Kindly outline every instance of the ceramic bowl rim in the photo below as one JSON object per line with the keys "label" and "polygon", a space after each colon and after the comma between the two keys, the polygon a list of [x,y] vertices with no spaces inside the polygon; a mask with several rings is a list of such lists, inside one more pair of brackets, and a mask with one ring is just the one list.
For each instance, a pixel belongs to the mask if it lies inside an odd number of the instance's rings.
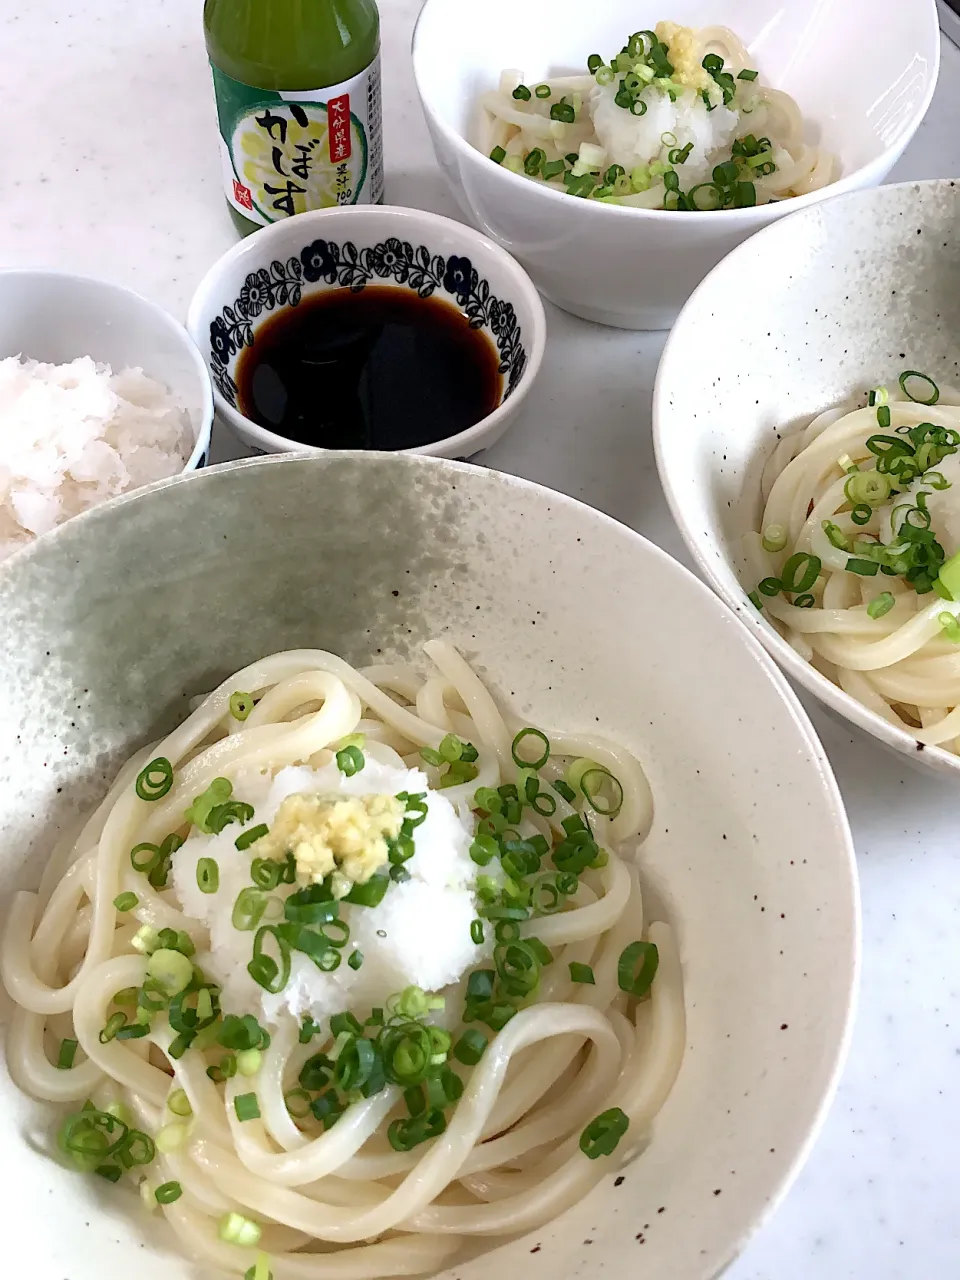
{"label": "ceramic bowl rim", "polygon": [[[93,285],[108,291],[124,294],[133,299],[177,339],[186,351],[198,377],[202,397],[201,420],[197,425],[197,439],[189,458],[178,475],[196,470],[209,451],[214,414],[212,383],[207,366],[197,345],[187,328],[164,308],[134,289],[96,276],[51,268],[12,267],[0,269],[0,284],[10,277],[41,278]],[[152,376],[145,360],[142,366],[147,376]],[[152,484],[140,488],[153,488]]]}
{"label": "ceramic bowl rim", "polygon": [[[926,0],[924,4],[932,18],[934,45],[933,67],[927,89],[904,134],[893,144],[888,145],[870,161],[843,175],[833,184],[790,199],[790,214],[832,198],[862,189],[865,174],[884,165],[889,156],[891,165],[910,142],[927,114],[939,78],[942,40],[935,0]],[[424,0],[413,31],[411,45],[414,79],[423,110],[431,126],[436,128],[461,157],[470,156],[473,163],[493,164],[459,132],[447,124],[436,111],[421,84],[418,50],[422,23],[429,9],[455,0]],[[581,200],[579,204],[587,218],[607,217],[611,212],[617,217],[650,222],[675,221],[677,215],[674,211],[659,209],[639,209],[628,206],[606,205],[601,209],[597,201]],[[777,202],[724,212],[725,224],[758,229],[789,214],[780,213]],[[566,194],[496,166],[516,195],[527,191],[531,198],[552,202],[570,200]],[[695,210],[684,213],[684,225],[703,226],[703,218],[714,218],[716,211]]]}
{"label": "ceramic bowl rim", "polygon": [[[654,384],[652,412],[654,451],[658,475],[674,522],[703,577],[765,649],[788,674],[833,711],[888,746],[939,771],[960,774],[960,757],[939,747],[921,744],[908,732],[893,725],[839,688],[802,658],[747,601],[745,588],[738,597],[714,570],[715,553],[709,555],[684,511],[682,494],[674,486],[672,469],[666,461],[670,390],[668,379],[684,338],[683,327],[686,312],[693,314],[708,299],[715,274],[733,270],[738,266],[749,271],[752,254],[772,236],[788,236],[794,217],[811,217],[808,210],[789,214],[737,246],[709,272],[691,295],[670,332],[661,355]],[[851,192],[838,199],[838,209],[820,210],[825,215],[840,217],[847,202],[885,200],[885,193],[959,185],[957,179],[934,179],[921,181],[914,180]],[[730,570],[739,585],[741,579],[728,553],[720,561]]]}
{"label": "ceramic bowl rim", "polygon": [[[546,316],[541,296],[527,273],[511,255],[480,232],[455,219],[427,211],[396,205],[352,205],[311,211],[271,224],[232,246],[209,267],[193,293],[187,313],[186,328],[198,349],[210,381],[209,367],[202,353],[202,313],[219,287],[222,277],[238,259],[250,253],[250,244],[269,245],[292,225],[304,227],[305,242],[309,237],[309,228],[328,219],[383,217],[404,224],[455,230],[474,251],[474,264],[494,259],[504,267],[516,292],[530,309],[532,319],[531,334],[523,338],[527,358],[525,368],[510,397],[479,421],[463,431],[402,452],[426,456],[437,456],[436,451],[454,449],[465,457],[480,451],[488,437],[499,435],[524,400],[539,374],[546,345]],[[346,452],[309,446],[263,427],[229,404],[214,384],[213,392],[216,409],[237,433],[257,441],[272,454]]]}

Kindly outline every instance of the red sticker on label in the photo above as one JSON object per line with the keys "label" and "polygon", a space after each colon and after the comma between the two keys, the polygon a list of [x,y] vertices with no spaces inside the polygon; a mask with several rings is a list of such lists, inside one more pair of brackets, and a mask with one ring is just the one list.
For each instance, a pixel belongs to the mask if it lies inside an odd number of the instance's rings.
{"label": "red sticker on label", "polygon": [[344,94],[330,100],[327,105],[329,136],[329,155],[332,163],[340,163],[350,158],[351,154],[350,103],[348,94]]}
{"label": "red sticker on label", "polygon": [[234,193],[234,200],[248,210],[253,210],[253,200],[251,191],[238,180],[234,179],[233,187]]}

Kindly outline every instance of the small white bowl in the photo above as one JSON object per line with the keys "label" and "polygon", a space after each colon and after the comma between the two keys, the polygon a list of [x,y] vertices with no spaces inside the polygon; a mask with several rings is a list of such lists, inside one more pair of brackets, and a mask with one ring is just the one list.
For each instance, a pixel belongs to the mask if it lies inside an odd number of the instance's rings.
{"label": "small white bowl", "polygon": [[[484,231],[518,258],[547,298],[576,315],[608,325],[638,329],[668,328],[693,288],[728,251],[764,225],[828,197],[882,182],[924,118],[935,87],[939,62],[939,24],[934,0],[803,0],[773,4],[768,0],[726,0],[722,6],[697,0],[609,0],[589,7],[575,0],[489,0],[483,5],[454,0],[426,0],[413,39],[414,73],[438,160],[462,209]],[[519,67],[531,82],[561,71],[583,70],[588,54],[616,52],[629,34],[665,18],[696,27],[721,22],[738,34],[753,55],[764,80],[794,96],[807,123],[809,138],[841,157],[840,181],[808,195],[744,210],[683,214],[609,206],[572,197],[507,171],[474,148],[471,137],[479,94],[496,86],[503,68]]]}
{"label": "small white bowl", "polygon": [[260,452],[325,452],[260,426],[240,411],[234,376],[242,349],[255,343],[258,325],[278,311],[299,304],[303,297],[340,288],[358,290],[369,284],[419,291],[421,297],[438,296],[474,317],[500,351],[503,388],[497,408],[467,430],[405,452],[466,459],[491,446],[516,418],[540,368],[546,340],[546,321],[541,299],[525,271],[497,245],[464,224],[430,213],[401,207],[356,205],[307,213],[275,223],[236,245],[216,262],[198,286],[189,309],[187,326],[206,360],[214,385],[217,410],[241,440]]}
{"label": "small white bowl", "polygon": [[738,248],[709,275],[689,300],[666,343],[654,390],[653,429],[659,475],[675,520],[702,573],[790,675],[836,713],[920,764],[960,777],[960,757],[936,747],[922,747],[915,738],[853,699],[803,659],[748,601],[742,537],[761,525],[761,470],[784,431],[870,387],[895,382],[904,367],[924,370],[943,383],[956,383],[960,321],[960,186],[952,180],[897,185],[857,193],[782,220]]}
{"label": "small white bowl", "polygon": [[[405,454],[329,453],[248,460],[167,482],[82,516],[18,558],[0,578],[0,830],[0,884],[35,883],[54,834],[101,796],[118,763],[186,710],[185,699],[263,653],[307,647],[326,647],[357,663],[423,662],[422,642],[441,633],[475,663],[497,695],[531,722],[606,732],[639,754],[655,796],[653,826],[639,856],[648,901],[676,925],[684,974],[686,1051],[679,1077],[634,1161],[611,1160],[601,1185],[553,1222],[505,1241],[479,1237],[464,1262],[444,1268],[438,1280],[487,1280],[491,1275],[532,1280],[632,1279],[711,1280],[776,1206],[810,1148],[835,1086],[848,1038],[858,964],[859,916],[853,848],[835,781],[806,716],[773,663],[715,595],[639,534],[569,498],[487,469]],[[101,1280],[105,1273],[147,1280],[189,1280],[195,1266],[166,1247],[158,1214],[151,1235],[138,1196],[64,1169],[40,1139],[56,1122],[53,1108],[28,1102],[0,1072],[0,1147],[10,1173],[3,1186],[6,1217],[30,1248],[30,1280]]]}
{"label": "small white bowl", "polygon": [[126,367],[142,368],[145,374],[163,384],[187,412],[194,443],[184,471],[205,466],[214,412],[210,380],[199,352],[182,325],[159,306],[127,288],[100,280],[55,270],[13,269],[0,271],[0,359],[12,355],[61,365],[86,355],[118,372]]}

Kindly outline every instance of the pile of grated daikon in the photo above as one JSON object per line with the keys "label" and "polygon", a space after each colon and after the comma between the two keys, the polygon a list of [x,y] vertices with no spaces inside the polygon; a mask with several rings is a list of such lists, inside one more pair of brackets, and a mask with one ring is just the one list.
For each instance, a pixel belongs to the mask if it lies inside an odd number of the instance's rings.
{"label": "pile of grated daikon", "polygon": [[0,560],[67,519],[114,496],[181,472],[192,448],[187,415],[167,389],[137,368],[117,372],[84,356],[61,366],[11,356],[0,360]]}

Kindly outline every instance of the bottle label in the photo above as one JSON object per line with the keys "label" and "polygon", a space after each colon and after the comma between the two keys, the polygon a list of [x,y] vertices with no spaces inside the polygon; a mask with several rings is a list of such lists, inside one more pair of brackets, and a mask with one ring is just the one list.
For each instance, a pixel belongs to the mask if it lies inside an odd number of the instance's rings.
{"label": "bottle label", "polygon": [[314,91],[276,92],[248,86],[227,76],[217,66],[212,67],[218,115],[225,190],[229,203],[247,219],[263,226],[308,210],[360,203],[380,203],[383,193],[380,61],[379,53],[367,68],[347,82]]}

